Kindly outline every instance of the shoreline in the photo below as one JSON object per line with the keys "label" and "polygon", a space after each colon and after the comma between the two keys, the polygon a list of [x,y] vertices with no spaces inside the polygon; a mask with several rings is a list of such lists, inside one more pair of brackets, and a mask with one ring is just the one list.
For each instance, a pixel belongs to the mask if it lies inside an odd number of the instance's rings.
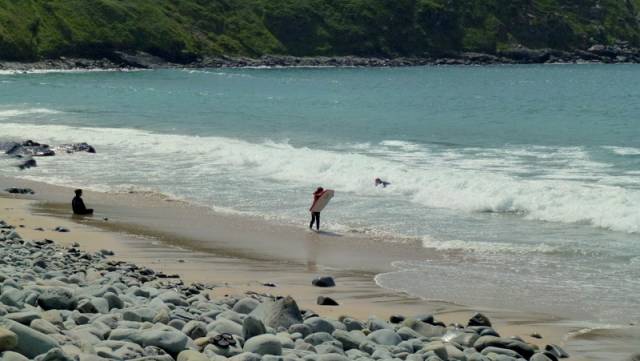
{"label": "shoreline", "polygon": [[[379,288],[373,280],[373,275],[385,269],[364,271],[362,266],[345,270],[345,259],[336,259],[315,249],[314,262],[309,262],[310,252],[306,254],[306,262],[300,262],[299,250],[294,252],[293,259],[281,259],[274,261],[274,256],[287,249],[291,244],[277,245],[275,252],[265,252],[264,247],[259,251],[248,252],[247,244],[234,245],[236,241],[247,242],[238,237],[239,229],[235,228],[224,215],[213,215],[224,218],[221,223],[232,229],[226,231],[222,237],[232,237],[231,242],[218,243],[213,246],[198,248],[190,237],[197,235],[181,233],[179,229],[174,232],[149,232],[149,223],[145,226],[125,223],[110,216],[119,212],[128,212],[124,217],[138,217],[145,212],[161,223],[168,221],[157,208],[168,200],[153,199],[148,203],[142,202],[133,195],[121,195],[132,203],[129,212],[117,206],[118,201],[102,203],[105,197],[114,198],[113,194],[99,196],[93,192],[87,192],[92,204],[103,209],[110,218],[108,222],[101,221],[102,215],[89,222],[70,217],[65,200],[69,189],[22,180],[2,178],[0,182],[3,187],[8,184],[33,187],[38,194],[22,204],[21,213],[25,219],[29,216],[65,224],[69,227],[86,227],[99,230],[110,237],[111,242],[117,239],[116,258],[125,253],[125,260],[154,267],[160,265],[164,273],[176,273],[188,281],[202,281],[204,277],[200,273],[215,270],[220,292],[231,294],[235,292],[261,291],[291,294],[306,307],[312,308],[324,315],[328,311],[330,316],[338,317],[343,312],[363,319],[373,314],[386,318],[394,313],[413,314],[431,312],[447,322],[463,322],[475,311],[483,312],[496,322],[498,329],[525,338],[527,342],[538,343],[553,342],[563,345],[570,340],[569,334],[582,335],[585,324],[552,316],[520,311],[508,311],[455,305],[417,299],[405,294]],[[323,294],[337,299],[342,305],[335,309],[313,307],[315,298],[326,290],[310,287],[310,281],[315,275],[332,274],[344,285]],[[545,337],[541,341],[522,332],[533,327]],[[344,242],[336,237],[319,237],[331,247]],[[270,241],[282,235],[282,229],[271,229],[266,238]],[[604,338],[597,338],[581,345],[582,350],[592,348]],[[260,286],[264,282],[275,282],[279,287],[273,288]],[[569,347],[573,360],[581,360],[580,355]],[[3,193],[0,202],[16,197]],[[184,208],[175,202],[169,202],[174,210]],[[228,285],[219,284],[221,279],[232,280]],[[95,245],[101,248],[109,248],[102,241]],[[139,256],[152,247],[151,255]],[[245,221],[241,222],[242,228],[253,223]],[[93,247],[87,243],[81,243],[81,247]],[[70,236],[78,233],[73,228]],[[256,230],[248,229],[249,236]],[[177,219],[186,214],[178,213]],[[255,246],[255,242],[249,242],[249,246]],[[55,233],[50,237],[60,237]]]}
{"label": "shoreline", "polygon": [[474,66],[532,64],[640,64],[640,49],[615,46],[598,45],[582,50],[535,49],[521,48],[509,49],[495,53],[459,52],[438,56],[410,57],[396,57],[392,58],[351,56],[313,56],[303,57],[284,55],[265,55],[258,57],[226,56],[204,56],[190,63],[174,63],[153,55],[139,51],[134,53],[116,52],[104,58],[84,58],[69,56],[31,61],[8,61],[0,59],[0,71],[31,72],[56,70],[63,71],[99,70],[108,71],[121,71],[147,69],[195,69],[218,68],[308,68],[335,67],[368,67],[372,68],[387,67],[436,66],[448,65],[453,66]]}

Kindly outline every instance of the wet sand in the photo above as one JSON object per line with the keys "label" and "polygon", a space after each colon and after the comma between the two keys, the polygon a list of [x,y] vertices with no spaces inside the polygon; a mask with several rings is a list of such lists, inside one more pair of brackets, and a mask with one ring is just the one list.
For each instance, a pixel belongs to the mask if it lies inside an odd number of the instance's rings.
{"label": "wet sand", "polygon": [[[252,292],[292,295],[302,306],[327,316],[349,315],[363,320],[372,315],[385,318],[393,314],[412,315],[430,313],[447,323],[455,322],[464,323],[474,311],[482,311],[491,318],[499,332],[506,336],[518,336],[542,347],[548,343],[563,344],[572,355],[572,360],[624,360],[634,350],[624,348],[615,333],[623,334],[622,338],[634,337],[636,330],[599,331],[598,337],[586,337],[591,332],[584,332],[584,324],[551,315],[473,307],[442,302],[427,301],[378,287],[373,280],[375,274],[390,270],[392,261],[400,259],[425,259],[427,251],[418,244],[405,243],[400,247],[395,243],[349,235],[311,232],[301,227],[278,225],[257,218],[216,213],[207,208],[194,206],[151,193],[121,194],[86,192],[84,199],[88,205],[97,209],[96,216],[83,218],[70,216],[69,203],[73,193],[71,189],[27,181],[0,177],[0,190],[12,186],[29,187],[36,191],[36,196],[16,196],[5,194],[0,199],[0,219],[25,226],[17,230],[26,238],[40,239],[49,238],[66,245],[76,241],[86,250],[112,249],[117,258],[149,266],[168,274],[178,274],[187,282],[201,282],[215,285],[214,296]],[[336,278],[337,288],[322,289],[311,286],[311,278],[321,274],[331,274]],[[315,304],[318,295],[330,296],[341,304],[337,307],[323,307]],[[69,233],[52,232],[53,228],[60,225],[71,229]],[[541,334],[543,339],[530,338],[532,331]],[[267,283],[275,283],[277,287],[262,286]],[[40,226],[46,231],[37,231]]]}

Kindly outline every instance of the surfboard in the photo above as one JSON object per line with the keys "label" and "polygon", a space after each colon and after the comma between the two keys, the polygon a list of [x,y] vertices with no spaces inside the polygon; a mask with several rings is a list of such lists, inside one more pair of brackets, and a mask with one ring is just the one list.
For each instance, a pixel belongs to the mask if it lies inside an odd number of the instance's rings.
{"label": "surfboard", "polygon": [[319,200],[315,201],[310,210],[312,212],[321,212],[327,205],[334,195],[334,191],[332,190],[325,190],[322,194],[318,199]]}

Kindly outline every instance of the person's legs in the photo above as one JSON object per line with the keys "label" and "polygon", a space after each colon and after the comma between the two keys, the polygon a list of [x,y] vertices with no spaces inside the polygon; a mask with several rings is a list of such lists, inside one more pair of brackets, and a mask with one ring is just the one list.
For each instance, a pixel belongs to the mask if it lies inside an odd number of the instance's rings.
{"label": "person's legs", "polygon": [[320,212],[315,212],[316,228],[316,230],[319,230],[320,224]]}
{"label": "person's legs", "polygon": [[311,220],[309,226],[310,229],[312,229],[314,221],[315,221],[315,212],[311,212]]}

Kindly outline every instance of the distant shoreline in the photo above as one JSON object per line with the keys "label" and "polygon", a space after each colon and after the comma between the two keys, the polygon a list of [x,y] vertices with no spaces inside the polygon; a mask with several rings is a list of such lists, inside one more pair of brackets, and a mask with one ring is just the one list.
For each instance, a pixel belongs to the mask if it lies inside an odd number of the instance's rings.
{"label": "distant shoreline", "polygon": [[65,57],[54,59],[45,59],[32,62],[0,61],[0,71],[9,71],[24,72],[43,70],[116,70],[186,68],[190,69],[209,68],[244,68],[267,67],[394,67],[457,65],[477,65],[548,64],[616,64],[625,63],[640,64],[640,49],[614,47],[597,45],[585,50],[564,51],[549,49],[536,50],[524,48],[513,49],[493,54],[467,52],[435,57],[405,57],[389,58],[346,56],[335,56],[299,57],[283,55],[266,55],[258,58],[221,56],[212,57],[207,56],[190,63],[173,63],[161,58],[142,52],[131,53],[117,52],[108,58],[96,59]]}

